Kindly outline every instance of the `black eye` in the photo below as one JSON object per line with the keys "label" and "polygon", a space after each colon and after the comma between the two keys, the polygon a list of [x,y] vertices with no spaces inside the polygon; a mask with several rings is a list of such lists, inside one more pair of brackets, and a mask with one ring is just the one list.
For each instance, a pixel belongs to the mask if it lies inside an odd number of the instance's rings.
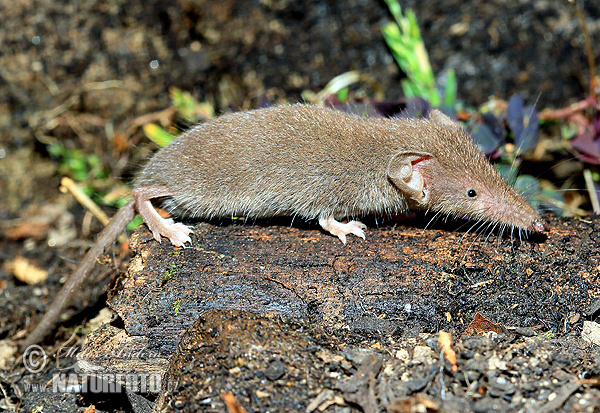
{"label": "black eye", "polygon": [[473,189],[468,189],[467,191],[467,195],[469,198],[473,198],[477,196],[477,192]]}

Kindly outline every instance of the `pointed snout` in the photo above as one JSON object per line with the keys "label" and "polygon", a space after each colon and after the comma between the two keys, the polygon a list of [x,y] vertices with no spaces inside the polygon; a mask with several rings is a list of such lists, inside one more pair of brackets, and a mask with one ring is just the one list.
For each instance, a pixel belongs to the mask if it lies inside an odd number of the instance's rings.
{"label": "pointed snout", "polygon": [[535,220],[534,220],[531,226],[531,230],[532,230],[535,232],[540,233],[544,231],[547,227],[547,223],[543,220],[540,218]]}

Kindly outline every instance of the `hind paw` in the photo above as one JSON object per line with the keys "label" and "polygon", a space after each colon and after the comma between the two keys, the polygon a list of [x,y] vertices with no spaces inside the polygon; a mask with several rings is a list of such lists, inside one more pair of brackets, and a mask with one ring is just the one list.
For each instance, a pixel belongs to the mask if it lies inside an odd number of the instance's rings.
{"label": "hind paw", "polygon": [[324,230],[338,237],[344,245],[347,242],[346,235],[351,234],[366,239],[364,229],[366,229],[366,225],[358,221],[351,221],[347,223],[342,223],[334,219],[333,216],[328,217],[319,219],[319,223]]}
{"label": "hind paw", "polygon": [[154,198],[164,197],[173,195],[167,187],[158,186],[156,187],[139,187],[133,190],[132,194],[135,200],[136,209],[143,219],[151,231],[155,239],[160,243],[163,236],[169,239],[172,244],[176,246],[182,246],[187,242],[191,242],[189,234],[193,232],[191,228],[180,223],[176,223],[171,219],[162,218],[154,208],[150,200]]}
{"label": "hind paw", "polygon": [[159,239],[161,235],[169,239],[172,244],[179,247],[184,245],[187,241],[191,243],[191,239],[188,235],[194,232],[191,228],[181,223],[176,223],[171,219],[166,219],[164,227],[160,229]]}

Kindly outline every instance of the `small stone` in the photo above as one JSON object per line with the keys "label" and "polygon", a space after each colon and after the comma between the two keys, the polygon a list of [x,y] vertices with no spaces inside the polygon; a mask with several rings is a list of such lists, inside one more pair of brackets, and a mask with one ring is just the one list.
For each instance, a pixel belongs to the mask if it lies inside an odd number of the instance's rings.
{"label": "small stone", "polygon": [[516,390],[516,386],[511,383],[504,377],[501,376],[489,381],[489,394],[493,397],[498,397],[510,395],[514,394]]}
{"label": "small stone", "polygon": [[401,349],[396,352],[395,357],[400,360],[406,363],[407,362],[411,359],[410,358],[408,351],[405,349]]}
{"label": "small stone", "polygon": [[347,360],[357,365],[361,365],[368,357],[372,355],[377,357],[377,353],[370,349],[354,348],[350,348],[344,352],[344,355]]}
{"label": "small stone", "polygon": [[535,330],[529,327],[519,327],[515,329],[515,333],[519,334],[520,335],[528,337],[532,337],[536,335],[536,334]]}
{"label": "small stone", "polygon": [[504,412],[508,411],[508,407],[506,403],[499,399],[487,398],[476,401],[473,410],[477,413],[500,412]]}
{"label": "small stone", "polygon": [[345,360],[343,356],[338,354],[334,354],[327,350],[322,349],[315,353],[316,356],[320,358],[323,362],[328,363],[332,363],[339,364],[343,362]]}
{"label": "small stone", "polygon": [[275,359],[270,362],[267,368],[264,373],[269,380],[274,381],[279,379],[283,377],[287,369],[285,365],[281,360]]}
{"label": "small stone", "polygon": [[431,348],[427,346],[416,346],[413,351],[413,357],[412,361],[422,363],[428,365],[432,364],[434,362],[435,354]]}

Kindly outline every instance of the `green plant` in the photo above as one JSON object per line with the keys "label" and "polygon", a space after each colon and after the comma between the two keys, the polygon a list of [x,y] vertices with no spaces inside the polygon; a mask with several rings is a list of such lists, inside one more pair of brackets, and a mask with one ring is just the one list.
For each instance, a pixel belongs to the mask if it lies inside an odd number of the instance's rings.
{"label": "green plant", "polygon": [[392,52],[394,58],[401,69],[408,77],[402,80],[403,91],[406,97],[421,97],[427,100],[432,106],[438,106],[442,104],[452,107],[456,104],[456,80],[454,70],[447,71],[443,96],[441,96],[436,88],[436,82],[415,14],[410,8],[404,14],[397,0],[385,0],[391,13],[395,20],[385,25],[382,30],[385,40]]}
{"label": "green plant", "polygon": [[90,197],[94,192],[93,181],[104,180],[109,177],[109,173],[105,170],[99,157],[95,155],[88,155],[77,149],[69,149],[60,143],[48,144],[47,149],[50,155],[58,159],[58,172],[63,175],[68,176],[78,182],[86,182],[82,189]]}
{"label": "green plant", "polygon": [[163,274],[161,282],[161,286],[163,285],[175,275],[177,271],[177,267],[175,263],[172,263],[170,268]]}
{"label": "green plant", "polygon": [[181,301],[178,297],[175,302],[173,304],[173,309],[175,313],[175,315],[177,315],[181,307]]}
{"label": "green plant", "polygon": [[[172,87],[170,91],[172,105],[180,117],[187,122],[192,123],[213,118],[215,115],[213,105],[207,102],[199,102],[188,92]],[[176,137],[176,133],[171,133],[165,130],[161,127],[155,124],[150,123],[143,126],[144,132],[149,139],[160,147],[164,147]]]}

